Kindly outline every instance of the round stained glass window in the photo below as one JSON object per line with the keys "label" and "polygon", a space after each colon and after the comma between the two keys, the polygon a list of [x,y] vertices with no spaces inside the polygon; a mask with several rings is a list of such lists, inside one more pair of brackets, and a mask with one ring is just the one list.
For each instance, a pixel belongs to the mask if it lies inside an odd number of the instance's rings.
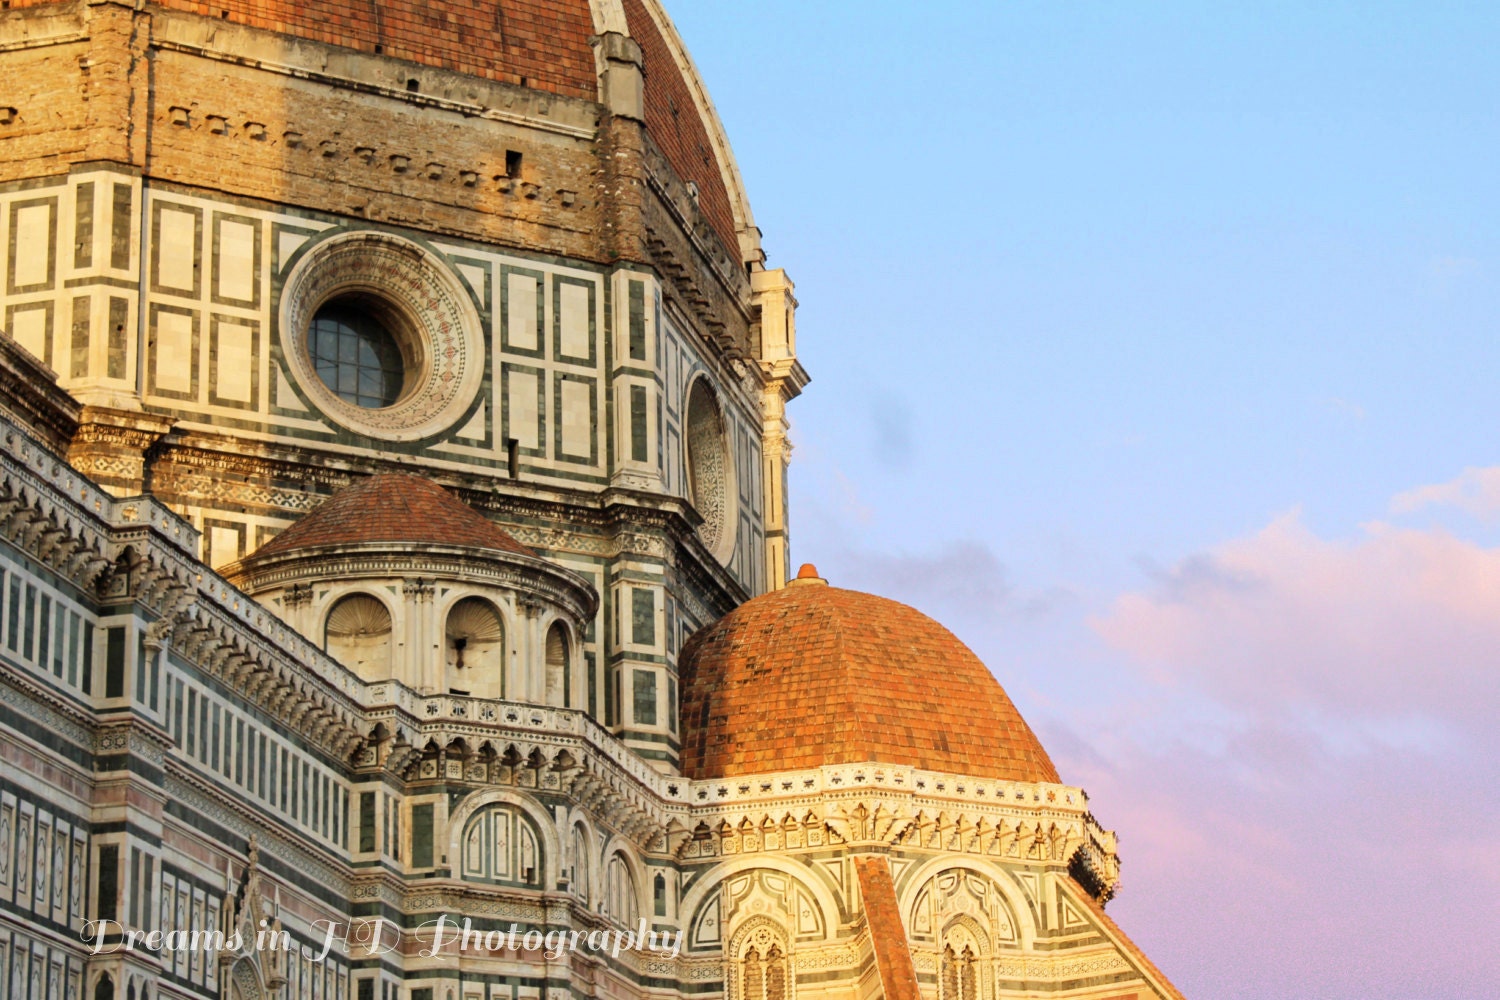
{"label": "round stained glass window", "polygon": [[395,336],[380,319],[352,303],[336,300],[319,308],[308,328],[308,349],[316,374],[327,387],[345,401],[366,409],[382,409],[393,405],[401,398],[404,387],[406,364]]}

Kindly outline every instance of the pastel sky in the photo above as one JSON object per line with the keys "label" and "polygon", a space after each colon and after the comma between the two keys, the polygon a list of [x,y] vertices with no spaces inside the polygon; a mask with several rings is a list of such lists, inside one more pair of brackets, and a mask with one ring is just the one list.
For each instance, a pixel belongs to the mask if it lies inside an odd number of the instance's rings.
{"label": "pastel sky", "polygon": [[1122,845],[1123,887],[1109,910],[1193,1000],[1287,998],[1454,1000],[1495,994],[1500,978],[1500,278],[1500,6],[1479,4],[847,3],[765,0],[746,5],[680,0],[669,5],[727,124],[771,258],[798,282],[800,352],[815,381],[794,405],[793,554],[839,584],[911,602],[951,627],[986,660]]}

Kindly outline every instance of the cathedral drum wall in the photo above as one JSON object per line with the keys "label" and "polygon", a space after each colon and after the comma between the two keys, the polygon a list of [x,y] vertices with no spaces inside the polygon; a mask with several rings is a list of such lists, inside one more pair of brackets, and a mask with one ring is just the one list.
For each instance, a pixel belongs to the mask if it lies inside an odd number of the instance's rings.
{"label": "cathedral drum wall", "polygon": [[[0,20],[0,166],[0,996],[22,1000],[192,998],[366,1000],[555,1000],[564,997],[760,1000],[984,1000],[1052,995],[1101,1000],[1179,996],[1102,912],[1118,878],[1117,851],[977,658],[919,613],[788,573],[786,405],[809,381],[796,357],[793,283],[769,269],[723,129],[667,14],[655,0],[266,4],[13,3]],[[868,617],[840,633],[847,607]]]}
{"label": "cathedral drum wall", "polygon": [[[646,754],[669,763],[676,751],[674,652],[685,636],[767,582],[760,385],[752,367],[726,365],[714,344],[749,339],[745,281],[717,248],[713,267],[666,280],[639,264],[603,265],[618,256],[603,231],[648,233],[640,211],[610,204],[623,192],[658,207],[675,196],[676,221],[652,223],[653,240],[696,217],[682,184],[660,158],[612,188],[613,139],[601,132],[599,105],[152,7],[137,13],[62,5],[28,10],[17,59],[44,52],[48,74],[76,72],[60,38],[81,37],[85,63],[110,66],[106,91],[93,105],[131,125],[113,163],[60,149],[27,164],[51,173],[12,187],[0,212],[11,249],[3,307],[13,336],[57,372],[75,396],[95,408],[69,455],[76,466],[123,495],[148,487],[201,530],[204,558],[219,567],[249,554],[359,471],[414,462],[468,490],[530,545],[593,579],[605,599],[585,641],[591,709]],[[287,281],[332,239],[388,233],[421,261],[389,263],[367,254],[365,281],[377,296],[415,280],[458,289],[454,324],[472,326],[449,405],[409,421],[351,419],[312,374],[304,335],[316,302],[294,301]],[[69,133],[22,101],[13,138]],[[646,491],[661,514],[631,505],[600,516],[602,490]],[[688,386],[713,399],[713,433],[689,427]],[[448,348],[419,331],[427,367]],[[693,261],[695,251],[680,239],[671,267]],[[79,133],[115,134],[95,120]]]}

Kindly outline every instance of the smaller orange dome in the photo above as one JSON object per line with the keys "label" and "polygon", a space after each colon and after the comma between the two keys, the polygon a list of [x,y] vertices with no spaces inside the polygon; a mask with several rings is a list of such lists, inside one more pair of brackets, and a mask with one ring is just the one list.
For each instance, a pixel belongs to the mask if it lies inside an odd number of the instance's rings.
{"label": "smaller orange dome", "polygon": [[251,555],[256,562],[297,550],[376,543],[397,544],[405,546],[442,545],[503,551],[530,556],[535,554],[440,485],[422,477],[405,473],[375,474],[337,490],[316,509],[286,529]]}
{"label": "smaller orange dome", "polygon": [[680,656],[682,735],[681,768],[691,778],[709,778],[860,762],[880,762],[1001,780],[1057,783],[1058,774],[1042,746],[993,675],[972,651],[942,625],[906,605],[865,593],[827,586],[809,563],[785,589],[756,597],[692,636]]}

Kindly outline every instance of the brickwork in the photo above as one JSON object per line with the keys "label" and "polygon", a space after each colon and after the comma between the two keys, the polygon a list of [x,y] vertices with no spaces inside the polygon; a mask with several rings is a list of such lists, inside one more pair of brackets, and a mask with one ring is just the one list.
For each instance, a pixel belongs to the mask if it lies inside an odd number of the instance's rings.
{"label": "brickwork", "polygon": [[699,205],[725,246],[732,249],[738,245],[730,202],[708,133],[687,84],[679,71],[666,42],[640,0],[624,0],[624,8],[632,36],[641,46],[645,63],[645,109],[647,129],[664,151],[678,177],[697,185]]}
{"label": "brickwork", "polygon": [[[276,203],[302,205],[337,214],[532,249],[581,259],[601,259],[595,232],[599,224],[598,163],[592,141],[474,117],[460,111],[429,107],[400,95],[380,98],[171,51],[159,54],[155,71],[150,172],[156,177]],[[516,177],[507,170],[507,157],[521,156]],[[230,177],[221,169],[226,160],[237,165]]]}
{"label": "brickwork", "polygon": [[372,476],[337,492],[314,511],[258,550],[262,558],[300,549],[379,542],[470,547],[533,554],[503,530],[469,508],[442,487],[423,477],[405,474],[385,474]]}
{"label": "brickwork", "polygon": [[[211,4],[166,0],[160,6],[284,34],[573,97],[593,99],[598,95],[595,68],[589,39],[594,30],[587,0],[536,0],[471,3],[412,0],[373,3],[362,0],[324,0],[315,5],[291,0],[219,0]],[[57,0],[12,0],[8,9],[47,6]]]}
{"label": "brickwork", "polygon": [[698,778],[866,761],[908,765],[1008,780],[1057,782],[1057,772],[1037,739],[983,663],[948,630],[910,607],[868,594],[830,587],[818,579],[803,579],[785,589],[755,598],[692,638],[678,663],[683,680],[683,771]]}
{"label": "brickwork", "polygon": [[901,920],[899,906],[888,861],[882,856],[854,858],[869,939],[875,955],[881,982],[883,1000],[921,1000],[910,948]]}
{"label": "brickwork", "polygon": [[[98,116],[110,112],[110,102],[93,91],[81,62],[91,50],[86,38],[70,42],[10,52],[5,55],[6,96],[0,102],[10,109],[0,131],[0,181],[7,181],[42,173],[60,173],[71,163],[88,159]],[[78,35],[81,20],[67,9],[50,9],[32,13],[24,19],[35,33]],[[79,101],[79,96],[86,93],[98,103]],[[10,14],[13,29],[21,16]]]}

